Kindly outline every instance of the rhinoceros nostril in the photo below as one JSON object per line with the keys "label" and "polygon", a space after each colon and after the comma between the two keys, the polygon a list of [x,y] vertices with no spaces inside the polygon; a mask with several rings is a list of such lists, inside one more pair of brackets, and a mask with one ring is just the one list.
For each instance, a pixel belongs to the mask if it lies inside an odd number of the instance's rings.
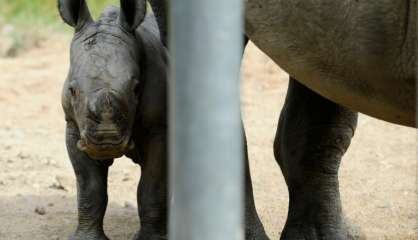
{"label": "rhinoceros nostril", "polygon": [[96,124],[100,124],[101,120],[100,117],[93,112],[91,111],[89,111],[87,116],[87,120],[94,122]]}
{"label": "rhinoceros nostril", "polygon": [[113,115],[113,110],[109,107],[105,107],[101,113],[100,115],[103,122],[111,122],[114,114]]}

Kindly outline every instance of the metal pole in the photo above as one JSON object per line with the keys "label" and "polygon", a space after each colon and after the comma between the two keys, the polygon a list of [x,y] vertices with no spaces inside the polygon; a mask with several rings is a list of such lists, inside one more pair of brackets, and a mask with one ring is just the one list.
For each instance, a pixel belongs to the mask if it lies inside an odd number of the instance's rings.
{"label": "metal pole", "polygon": [[243,225],[243,176],[242,135],[240,115],[239,86],[239,78],[243,31],[243,0],[171,0],[170,5],[170,51],[172,55],[172,63],[170,90],[170,204],[169,240],[244,240]]}

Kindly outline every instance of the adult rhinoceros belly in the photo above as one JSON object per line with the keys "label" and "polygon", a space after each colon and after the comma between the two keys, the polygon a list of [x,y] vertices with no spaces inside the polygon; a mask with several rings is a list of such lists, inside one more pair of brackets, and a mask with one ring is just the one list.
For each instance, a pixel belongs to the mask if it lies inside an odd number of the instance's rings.
{"label": "adult rhinoceros belly", "polygon": [[251,40],[280,66],[300,82],[325,97],[340,104],[372,116],[396,123],[415,127],[415,74],[416,52],[415,44],[416,38],[416,0],[382,0],[378,1],[364,0],[247,0],[246,19],[246,31]]}

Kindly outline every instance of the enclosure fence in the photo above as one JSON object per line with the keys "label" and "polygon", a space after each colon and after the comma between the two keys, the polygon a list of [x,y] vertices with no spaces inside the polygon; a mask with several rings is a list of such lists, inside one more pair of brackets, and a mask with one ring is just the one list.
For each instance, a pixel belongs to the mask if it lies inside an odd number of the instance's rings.
{"label": "enclosure fence", "polygon": [[240,63],[242,51],[243,23],[243,0],[170,0],[170,49],[172,60],[170,87],[170,194],[169,206],[170,210],[169,239],[174,240],[236,240],[244,238],[243,223],[243,145],[242,141],[243,137],[240,113],[239,87]]}

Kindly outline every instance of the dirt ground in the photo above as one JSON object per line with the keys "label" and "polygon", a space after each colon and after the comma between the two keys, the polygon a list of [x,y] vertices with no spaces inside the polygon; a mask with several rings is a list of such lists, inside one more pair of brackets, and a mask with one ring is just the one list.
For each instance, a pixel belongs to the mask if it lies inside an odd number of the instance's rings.
{"label": "dirt ground", "polygon": [[[0,240],[29,239],[38,240],[65,239],[74,230],[76,223],[76,198],[75,179],[66,153],[64,141],[64,119],[60,104],[60,93],[68,68],[68,54],[69,36],[57,34],[36,48],[29,50],[15,58],[0,58]],[[348,152],[344,157],[340,173],[341,190],[345,214],[354,225],[359,227],[367,239],[417,239],[416,176],[417,171],[415,146],[416,134],[414,129],[398,126],[361,115],[356,135]],[[257,207],[269,236],[274,240],[279,239],[287,214],[288,193],[279,168],[273,157],[272,144],[279,114],[287,87],[287,75],[277,67],[252,44],[247,50],[243,70],[242,100]],[[130,239],[138,227],[135,194],[140,168],[127,159],[120,159],[111,167],[109,179],[109,204],[105,222],[105,230],[111,239]]]}

